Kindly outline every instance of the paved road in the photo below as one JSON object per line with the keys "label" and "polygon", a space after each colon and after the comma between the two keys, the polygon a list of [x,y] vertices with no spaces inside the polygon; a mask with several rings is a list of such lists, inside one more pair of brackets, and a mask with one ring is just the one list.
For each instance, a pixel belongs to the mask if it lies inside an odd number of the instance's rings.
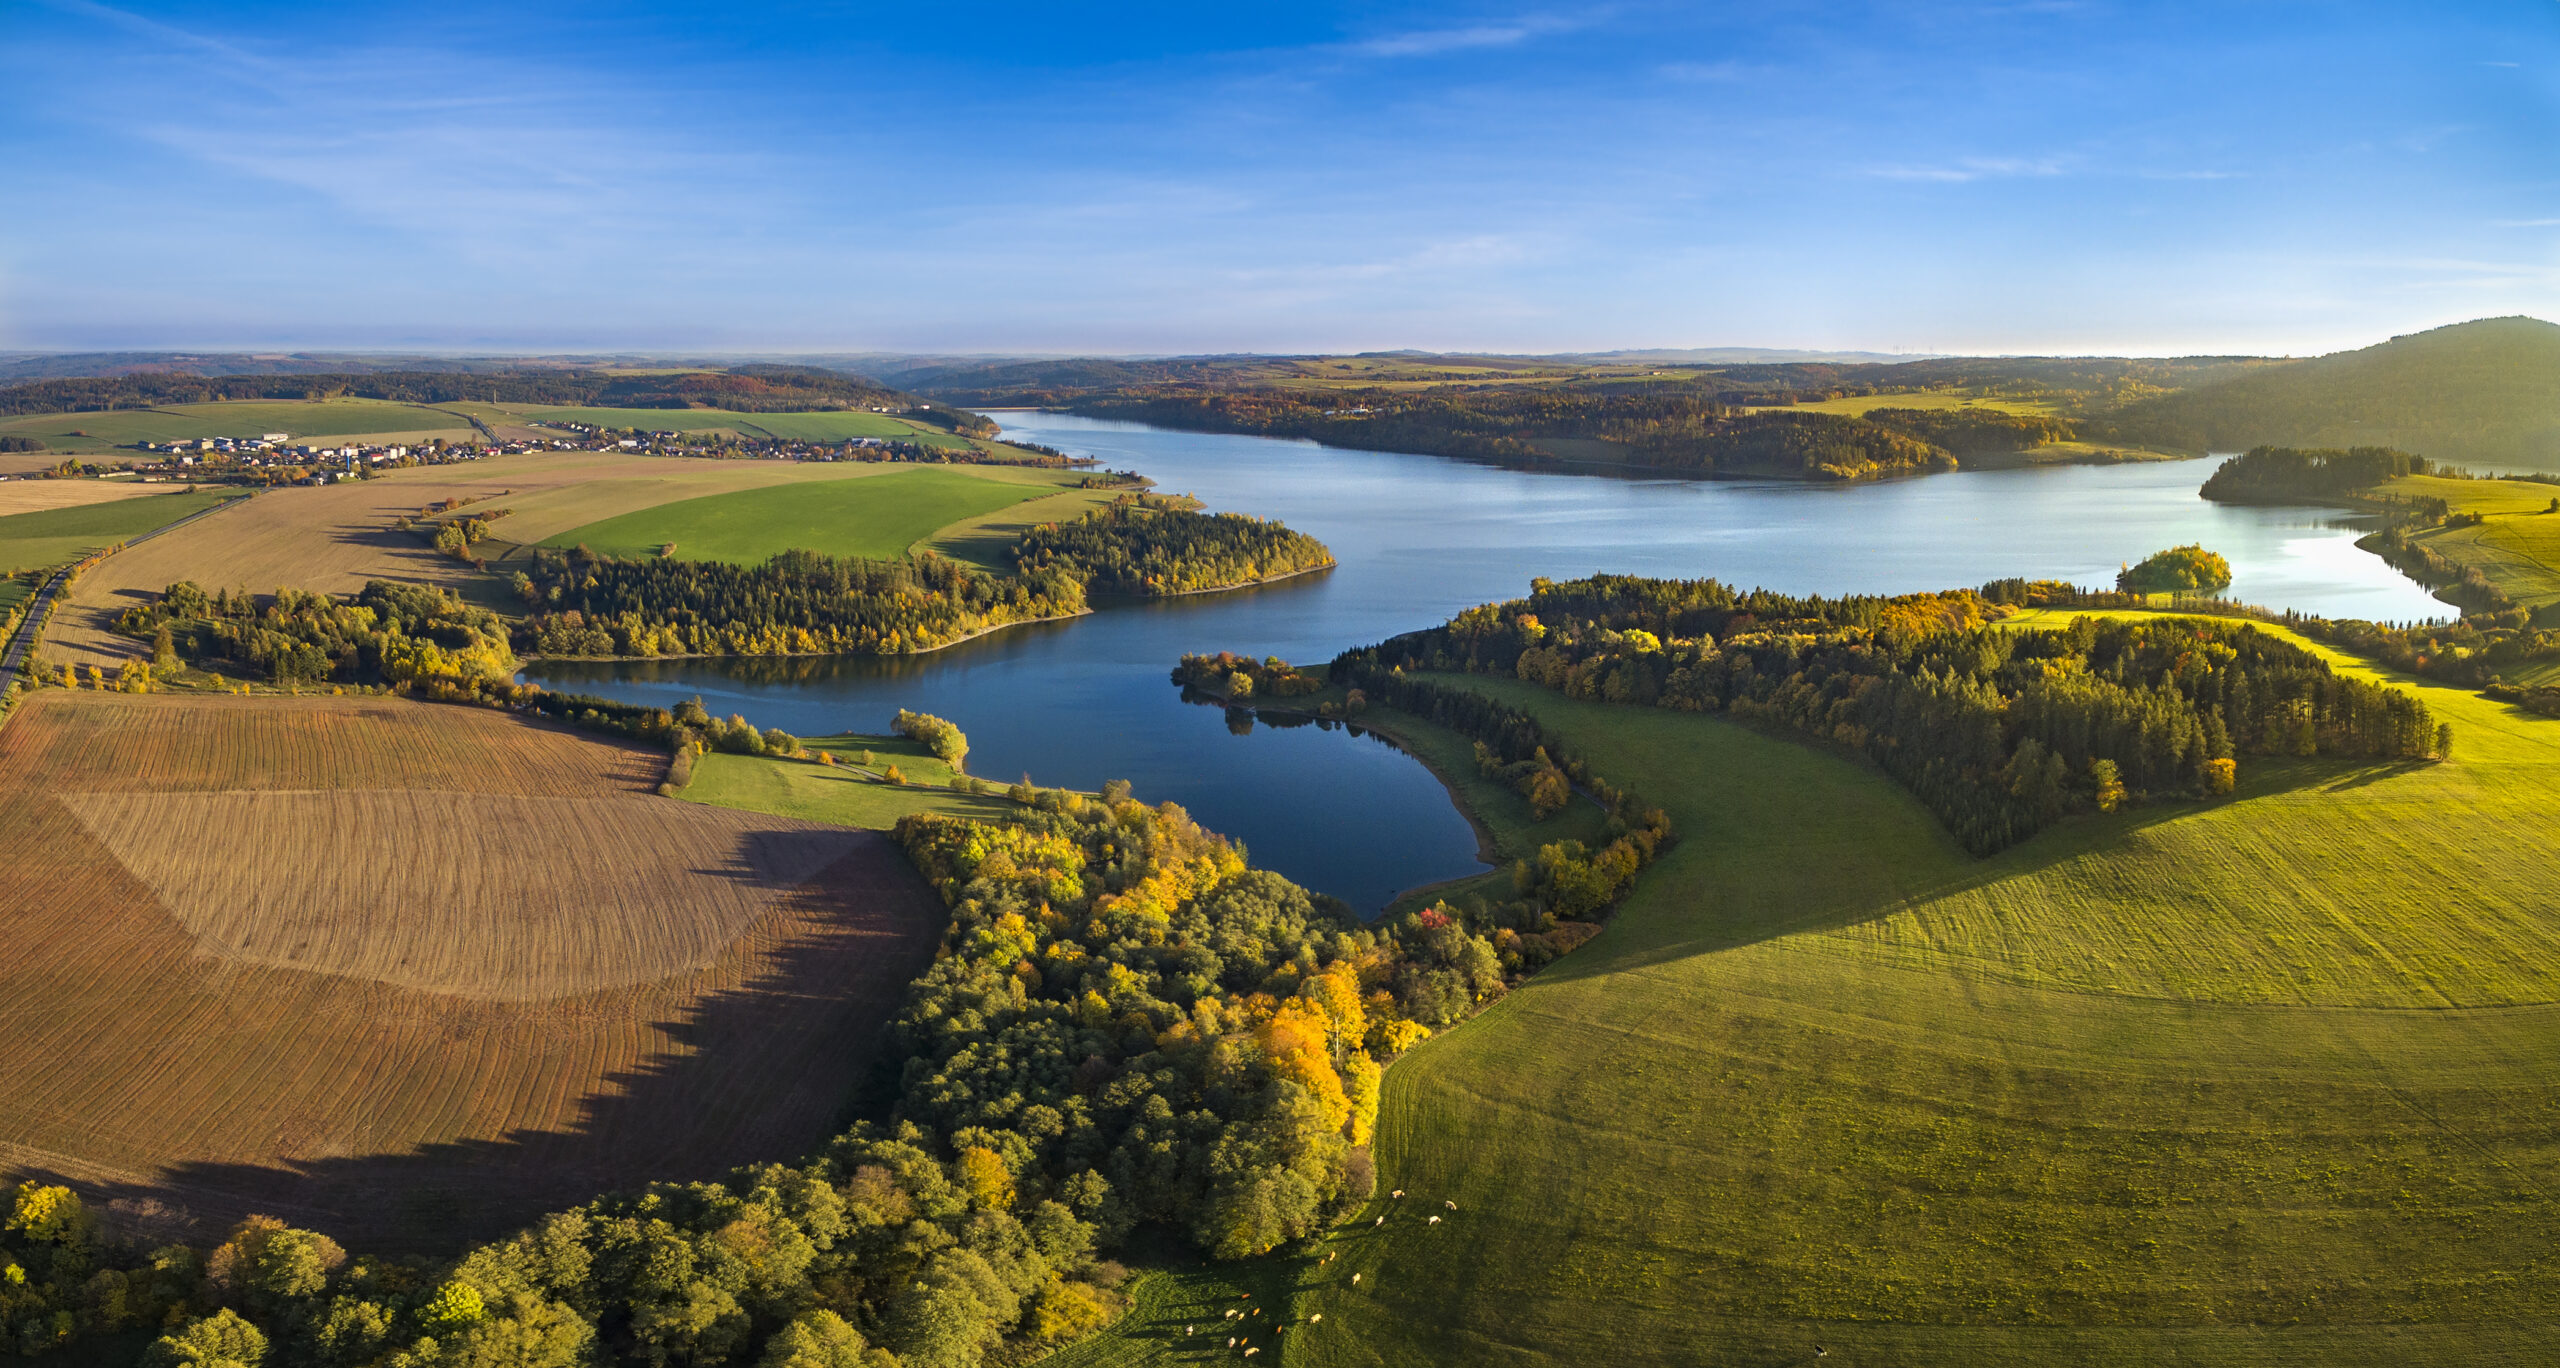
{"label": "paved road", "polygon": [[[15,683],[28,653],[33,649],[47,610],[69,579],[71,568],[65,567],[54,574],[30,601],[30,610],[4,652],[0,652],[0,698],[4,698]],[[227,500],[127,540],[125,546],[137,544],[234,505],[239,499]]]}

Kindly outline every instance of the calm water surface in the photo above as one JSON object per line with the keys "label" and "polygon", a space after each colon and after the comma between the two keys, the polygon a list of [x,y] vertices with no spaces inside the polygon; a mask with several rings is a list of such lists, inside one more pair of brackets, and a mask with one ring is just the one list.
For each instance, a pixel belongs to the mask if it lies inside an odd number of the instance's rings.
{"label": "calm water surface", "polygon": [[1336,450],[1301,441],[1182,433],[1055,414],[1002,413],[1007,433],[1151,476],[1165,492],[1194,492],[1215,508],[1278,518],[1328,543],[1340,563],[1332,572],[1254,590],[1112,607],[1076,621],[1018,628],[922,658],[544,664],[526,672],[543,685],[666,705],[699,694],[710,708],[807,735],[883,730],[898,706],[944,714],[970,734],[973,773],[1084,788],[1126,777],[1147,800],[1171,799],[1245,844],[1256,862],[1373,911],[1403,889],[1479,870],[1474,837],[1437,782],[1417,763],[1376,739],[1308,726],[1232,735],[1221,710],[1182,704],[1167,671],[1187,651],[1229,649],[1305,662],[1443,620],[1470,605],[1523,595],[1532,576],[1568,578],[1600,571],[1719,579],[1799,593],[1900,592],[1975,585],[2009,575],[2109,584],[2119,565],[2171,545],[2200,541],[2231,559],[2237,599],[2327,615],[2398,621],[2446,616],[2449,610],[2352,542],[2358,532],[2338,514],[2318,509],[2221,508],[2196,497],[2210,462],[1960,473],[1863,486],[1627,479],[1504,470],[1432,457]]}

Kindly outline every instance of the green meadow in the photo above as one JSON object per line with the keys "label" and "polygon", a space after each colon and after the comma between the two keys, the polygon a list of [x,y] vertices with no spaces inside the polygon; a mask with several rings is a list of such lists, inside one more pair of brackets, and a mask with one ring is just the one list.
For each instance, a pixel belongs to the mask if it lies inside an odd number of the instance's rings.
{"label": "green meadow", "polygon": [[2403,1363],[2530,1358],[2560,1329],[2560,903],[2547,870],[2560,808],[2560,725],[2458,690],[2409,682],[2458,732],[2451,763],[2392,766],[2249,758],[2235,796],[2073,819],[1991,859],[1969,858],[1907,794],[1859,760],[1713,717],[1579,701],[1505,679],[1454,678],[1534,710],[1606,775],[1667,807],[1680,837],[1595,941],[1389,1070],[1377,1153],[1383,1194],[1310,1255],[1151,1277],[1135,1315],[1059,1364],[1191,1363],[1231,1352],[1175,1323],[1247,1292],[1299,1323],[1269,1357],[1305,1365],[1607,1364],[1898,1364]]}
{"label": "green meadow", "polygon": [[2560,499],[2560,485],[2514,480],[2459,480],[2430,477],[2399,477],[2374,491],[2381,494],[2444,498],[2454,513],[2478,513],[2483,521],[2477,526],[2441,528],[2418,534],[2414,539],[2460,564],[2475,565],[2519,603],[2534,607],[2560,600],[2560,512],[2552,512],[2554,499]]}
{"label": "green meadow", "polygon": [[647,557],[673,542],[677,559],[756,564],[785,549],[808,549],[839,556],[894,557],[946,527],[1058,492],[1054,484],[988,479],[959,469],[929,466],[861,478],[778,485],[671,502],[576,527],[545,539],[544,546],[583,546],[621,558]]}
{"label": "green meadow", "polygon": [[[815,821],[885,830],[910,813],[928,812],[1001,821],[1020,810],[1002,794],[980,795],[957,792],[948,787],[955,772],[916,741],[893,735],[847,734],[803,740],[804,748],[833,756],[837,764],[720,753],[698,756],[692,781],[679,795],[689,801]],[[903,784],[888,783],[885,771],[894,766],[902,773]],[[874,758],[866,767],[860,758],[866,751]]]}
{"label": "green meadow", "polygon": [[216,504],[237,492],[214,491],[146,496],[85,505],[0,516],[0,572],[54,566],[74,561],[89,553],[155,529]]}
{"label": "green meadow", "polygon": [[296,442],[311,438],[389,434],[441,433],[456,441],[470,437],[471,425],[454,410],[366,399],[333,399],[316,401],[239,401],[111,411],[59,413],[0,418],[0,435],[36,437],[49,449],[77,455],[136,443],[212,437],[255,437],[272,432],[287,432]]}

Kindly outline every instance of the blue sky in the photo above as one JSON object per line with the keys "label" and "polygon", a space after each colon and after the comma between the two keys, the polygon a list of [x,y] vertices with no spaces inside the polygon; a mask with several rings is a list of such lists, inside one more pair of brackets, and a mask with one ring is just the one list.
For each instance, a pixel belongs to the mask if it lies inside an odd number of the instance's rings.
{"label": "blue sky", "polygon": [[1537,351],[1723,345],[2001,352],[2322,351],[2463,318],[2522,312],[2560,319],[2560,4],[2006,3],[1051,5],[183,3],[0,0],[0,187],[0,346],[1201,352],[1429,348]]}

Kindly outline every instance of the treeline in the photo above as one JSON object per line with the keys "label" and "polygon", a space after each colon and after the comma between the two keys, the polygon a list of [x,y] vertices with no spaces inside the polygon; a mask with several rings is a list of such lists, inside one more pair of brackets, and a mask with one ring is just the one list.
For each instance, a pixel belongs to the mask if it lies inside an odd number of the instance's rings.
{"label": "treeline", "polygon": [[727,370],[641,375],[586,371],[517,371],[494,373],[419,371],[204,376],[189,374],[139,374],[105,378],[43,379],[0,388],[0,414],[131,409],[173,404],[262,399],[308,400],[353,397],[423,404],[472,403],[678,409],[708,407],[747,412],[786,412],[875,407],[918,410],[905,415],[971,435],[992,435],[996,427],[981,415],[933,405],[860,376],[805,367],[756,364]]}
{"label": "treeline", "polygon": [[1884,407],[1867,410],[1862,416],[1866,422],[1906,434],[1943,449],[1958,460],[2005,455],[2052,443],[2072,440],[2078,435],[2072,422],[2057,416],[1978,407],[1943,409]]}
{"label": "treeline", "polygon": [[1231,587],[1333,566],[1334,559],[1323,543],[1278,523],[1240,514],[1205,514],[1153,496],[1136,494],[1068,522],[1037,526],[1019,540],[1012,553],[1018,572],[1027,578],[1060,573],[1084,583],[1088,590],[1147,595],[1173,594]]}
{"label": "treeline", "polygon": [[1920,798],[1969,849],[1988,854],[2024,838],[2077,806],[2105,809],[2144,797],[2229,792],[2241,753],[2415,759],[2444,752],[2451,740],[2420,701],[2402,691],[2339,676],[2313,654],[2242,624],[2182,619],[2081,619],[2058,631],[2008,631],[1986,625],[1990,600],[1970,590],[1889,598],[1793,598],[1706,582],[1606,576],[1568,583],[1534,581],[1530,598],[1470,610],[1443,627],[1396,638],[1375,649],[1378,667],[1506,673],[1584,698],[1732,715],[1786,726],[1866,754]]}
{"label": "treeline", "polygon": [[763,655],[830,653],[900,654],[933,649],[998,626],[1080,613],[1086,607],[1082,582],[1055,568],[1003,578],[928,552],[891,561],[836,557],[808,551],[787,551],[756,567],[662,558],[626,561],[578,551],[537,550],[531,570],[518,572],[516,590],[532,612],[517,629],[519,640],[538,654],[554,656]]}
{"label": "treeline", "polygon": [[1101,1328],[1119,1313],[1121,1268],[1095,1258],[1096,1227],[1045,1189],[1012,1182],[984,1147],[958,1151],[926,1131],[859,1127],[804,1162],[742,1170],[722,1182],[657,1185],[636,1196],[600,1198],[445,1264],[351,1257],[325,1234],[254,1216],[210,1251],[170,1245],[144,1250],[107,1241],[70,1191],[28,1183],[17,1188],[0,1250],[0,1309],[20,1353],[37,1354],[96,1334],[167,1328],[142,1357],[149,1368],[582,1368],[598,1362],[774,1368],[884,1368],[1019,1363]]}
{"label": "treeline", "polygon": [[2261,446],[2224,461],[2200,488],[2204,499],[2225,502],[2276,502],[2299,499],[2336,500],[2356,495],[2397,476],[2439,474],[2438,468],[2426,458],[2393,448],[2368,446],[2344,449]]}
{"label": "treeline", "polygon": [[[2549,605],[2535,612],[2519,607],[2469,615],[2455,622],[2393,625],[2354,619],[2327,619],[2217,599],[2181,597],[2173,601],[2172,612],[2268,623],[2375,660],[2395,670],[2461,686],[2482,688],[2495,698],[2502,673],[2560,658],[2560,610]],[[2088,591],[2063,582],[2010,579],[1986,584],[1980,592],[1990,601],[2014,606],[2102,610],[2150,607],[2150,600],[2137,594]]]}
{"label": "treeline", "polygon": [[120,632],[153,643],[155,659],[258,671],[277,683],[414,684],[430,680],[510,679],[517,667],[507,624],[495,614],[436,587],[376,582],[349,599],[282,588],[261,605],[251,593],[220,590],[210,595],[191,581],[172,585],[157,601],[126,610],[116,621]]}
{"label": "treeline", "polygon": [[[1344,652],[1330,666],[1331,681],[1347,687],[1354,702],[1382,704],[1448,728],[1476,742],[1480,762],[1509,771],[1541,819],[1563,805],[1573,789],[1586,793],[1608,813],[1604,844],[1594,851],[1578,839],[1543,845],[1535,859],[1519,861],[1513,869],[1514,902],[1465,906],[1468,925],[1522,933],[1556,930],[1559,920],[1595,919],[1630,891],[1636,876],[1666,848],[1672,836],[1668,816],[1660,808],[1606,781],[1528,713],[1475,692],[1409,676],[1404,662],[1392,658],[1399,638],[1384,645]],[[1531,946],[1532,954],[1555,947]]]}

